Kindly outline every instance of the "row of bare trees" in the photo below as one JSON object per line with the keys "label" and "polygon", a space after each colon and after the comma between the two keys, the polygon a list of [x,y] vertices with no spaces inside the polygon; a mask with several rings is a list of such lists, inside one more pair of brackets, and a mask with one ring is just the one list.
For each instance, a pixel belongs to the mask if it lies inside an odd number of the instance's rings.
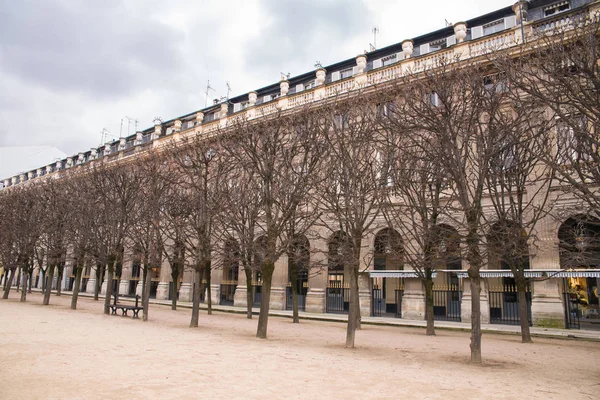
{"label": "row of bare trees", "polygon": [[[538,248],[540,221],[551,217],[558,196],[566,192],[582,200],[594,214],[598,208],[598,84],[598,23],[589,22],[569,31],[536,39],[521,48],[521,54],[495,52],[479,63],[442,59],[431,69],[403,77],[381,87],[372,87],[304,108],[250,120],[235,117],[224,130],[208,135],[174,137],[169,145],[109,164],[100,160],[67,172],[64,177],[3,191],[0,197],[0,259],[9,276],[4,295],[6,299],[16,273],[22,275],[22,302],[35,264],[43,271],[44,304],[48,304],[55,274],[61,278],[66,260],[72,260],[75,281],[72,308],[75,308],[83,270],[95,271],[95,299],[103,279],[106,283],[105,314],[125,266],[134,255],[143,266],[143,316],[147,321],[151,276],[166,260],[171,268],[173,310],[183,271],[193,271],[193,305],[190,326],[198,326],[201,297],[205,290],[208,313],[211,309],[211,271],[240,264],[245,276],[247,316],[252,319],[252,286],[259,272],[263,285],[256,337],[266,338],[274,267],[281,256],[288,256],[293,292],[294,323],[298,321],[297,280],[299,264],[317,274],[327,267],[325,262],[299,263],[299,248],[308,246],[302,237],[327,241],[333,234],[339,242],[326,256],[345,268],[350,289],[346,347],[353,347],[360,324],[359,279],[372,255],[364,243],[384,224],[400,233],[399,244],[388,247],[399,265],[413,268],[425,287],[427,334],[433,336],[433,275],[458,251],[466,263],[471,295],[471,361],[481,363],[481,269],[497,255],[514,274],[518,294],[523,342],[531,342],[526,299],[529,250]],[[490,233],[498,237],[492,255],[485,243]],[[326,251],[312,246],[310,252]]]}

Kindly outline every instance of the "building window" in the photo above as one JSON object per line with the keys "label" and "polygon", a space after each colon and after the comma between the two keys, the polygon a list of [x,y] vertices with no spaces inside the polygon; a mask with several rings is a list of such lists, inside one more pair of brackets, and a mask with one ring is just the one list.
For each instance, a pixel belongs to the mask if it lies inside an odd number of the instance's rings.
{"label": "building window", "polygon": [[350,69],[347,69],[340,71],[340,78],[343,79],[347,78],[352,77],[353,73],[353,69],[352,68],[348,68]]}
{"label": "building window", "polygon": [[429,51],[431,52],[438,51],[447,47],[447,41],[444,37],[444,39],[437,40],[429,43]]}
{"label": "building window", "polygon": [[310,81],[305,83],[304,86],[304,90],[308,90],[312,89],[315,85],[315,81],[313,80]]}
{"label": "building window", "polygon": [[347,128],[349,127],[349,118],[347,113],[342,113],[344,114],[338,114],[334,115],[333,121],[334,123],[334,127],[338,129]]}
{"label": "building window", "polygon": [[571,6],[569,1],[565,1],[557,3],[556,3],[544,8],[544,14],[546,17],[550,16],[566,11],[570,10]]}
{"label": "building window", "polygon": [[505,74],[494,74],[483,77],[483,81],[484,87],[487,91],[492,92],[506,92],[508,89],[508,83],[507,78]]}
{"label": "building window", "polygon": [[490,23],[483,26],[483,36],[488,35],[504,30],[505,26],[504,21],[504,19],[501,19]]}
{"label": "building window", "polygon": [[383,58],[382,61],[383,66],[387,66],[393,64],[397,62],[397,54],[393,54],[389,56]]}
{"label": "building window", "polygon": [[440,106],[440,102],[438,94],[435,92],[431,92],[426,94],[426,102],[430,105],[435,107],[439,107]]}
{"label": "building window", "polygon": [[394,111],[395,107],[395,106],[394,102],[388,102],[384,103],[381,103],[377,105],[378,116],[382,116],[386,117],[388,116]]}
{"label": "building window", "polygon": [[559,162],[566,163],[575,162],[582,159],[587,159],[586,155],[580,153],[581,149],[578,137],[586,128],[586,119],[583,117],[570,117],[568,121],[562,120],[557,123],[557,154]]}

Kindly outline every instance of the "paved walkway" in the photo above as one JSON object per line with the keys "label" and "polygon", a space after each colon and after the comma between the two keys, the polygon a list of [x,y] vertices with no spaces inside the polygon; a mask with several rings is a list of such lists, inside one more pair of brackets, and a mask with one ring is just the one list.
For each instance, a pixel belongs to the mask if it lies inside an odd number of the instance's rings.
{"label": "paved walkway", "polygon": [[[600,330],[586,330],[566,329],[531,327],[531,333],[533,337],[540,337],[570,339],[576,339],[594,341],[600,341]],[[389,326],[397,326],[423,328],[427,325],[425,320],[408,320],[397,318],[375,317],[362,317],[361,322],[367,324]],[[311,313],[303,312],[299,312],[299,318],[309,320],[316,320],[336,322],[347,322],[347,315],[341,314]],[[488,324],[482,324],[482,332],[486,333],[509,334],[520,334],[520,327],[512,325]],[[443,321],[435,321],[435,328],[453,330],[470,331],[470,323]],[[232,306],[212,305],[213,311],[245,314],[247,309]],[[292,318],[292,311],[284,310],[270,310],[269,315],[279,317]],[[150,304],[166,306],[171,306],[171,300],[161,300],[151,299]],[[177,301],[177,308],[192,308],[192,302],[187,302]],[[134,302],[134,300],[128,297],[121,297],[120,301],[129,301]],[[93,297],[93,295],[88,293],[80,293],[80,297]],[[63,295],[71,296],[73,292],[67,291],[62,291]],[[200,309],[207,309],[206,303],[200,303]],[[259,309],[253,307],[253,314],[258,315]],[[41,291],[38,289],[33,289],[33,291]],[[103,294],[99,297],[104,298]]]}

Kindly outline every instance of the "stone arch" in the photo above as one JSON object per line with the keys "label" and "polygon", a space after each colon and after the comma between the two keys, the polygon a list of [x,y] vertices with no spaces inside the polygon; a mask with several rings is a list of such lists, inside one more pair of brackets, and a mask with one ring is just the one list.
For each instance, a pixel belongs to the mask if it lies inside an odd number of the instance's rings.
{"label": "stone arch", "polygon": [[404,244],[401,236],[397,231],[392,228],[385,228],[377,232],[374,238],[373,244],[374,256],[374,269],[379,270],[379,269],[398,270],[403,269],[404,259]]}

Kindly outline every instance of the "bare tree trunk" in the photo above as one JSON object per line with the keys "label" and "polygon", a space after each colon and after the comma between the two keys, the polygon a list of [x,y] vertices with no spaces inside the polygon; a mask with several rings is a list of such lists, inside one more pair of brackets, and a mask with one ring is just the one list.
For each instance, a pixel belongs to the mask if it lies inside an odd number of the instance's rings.
{"label": "bare tree trunk", "polygon": [[95,285],[94,290],[94,300],[97,301],[99,300],[99,295],[100,289],[102,282],[102,271],[103,267],[97,265],[95,273],[96,277]]}
{"label": "bare tree trunk", "polygon": [[32,289],[33,275],[33,270],[32,268],[29,274],[30,276],[28,287],[28,293],[32,293]]}
{"label": "bare tree trunk", "polygon": [[24,272],[22,276],[22,289],[21,293],[20,302],[25,302],[26,300],[27,289],[28,277],[27,269],[25,267],[23,270]]}
{"label": "bare tree trunk", "polygon": [[355,333],[357,326],[358,318],[356,314],[360,306],[357,306],[358,300],[358,274],[357,272],[358,266],[353,263],[349,269],[350,289],[350,300],[348,318],[346,341],[346,348],[355,348]]}
{"label": "bare tree trunk", "polygon": [[190,327],[198,327],[199,317],[199,309],[200,301],[202,286],[202,272],[200,268],[195,268],[195,280],[196,282],[193,289],[193,298],[192,315],[190,323]]}
{"label": "bare tree trunk", "polygon": [[244,268],[246,279],[247,308],[247,319],[252,319],[253,297],[252,275],[252,271],[248,268]]}
{"label": "bare tree trunk", "polygon": [[149,317],[149,300],[151,285],[151,275],[150,270],[147,264],[144,264],[144,282],[142,298],[143,315],[142,320],[143,322],[147,322]]}
{"label": "bare tree trunk", "polygon": [[44,293],[43,301],[43,305],[48,305],[50,300],[50,297],[52,289],[52,283],[54,276],[54,270],[55,266],[51,264],[48,268],[46,280],[46,289]]}
{"label": "bare tree trunk", "polygon": [[424,282],[425,290],[425,296],[426,318],[426,336],[434,336],[435,334],[434,320],[433,301],[433,283],[432,278],[430,273],[426,273],[426,278]]}
{"label": "bare tree trunk", "polygon": [[3,289],[4,290],[6,290],[8,278],[9,276],[9,271],[8,269],[4,272]]}
{"label": "bare tree trunk", "polygon": [[480,278],[478,277],[474,278],[470,276],[471,300],[471,342],[470,346],[471,350],[471,363],[480,364],[482,363],[481,347],[481,307],[480,303],[481,287]]}
{"label": "bare tree trunk", "polygon": [[262,284],[262,294],[260,306],[260,310],[256,338],[267,339],[268,317],[270,305],[270,297],[272,281],[272,277],[274,269],[274,263],[272,262],[263,264],[263,269]]}
{"label": "bare tree trunk", "polygon": [[179,283],[179,267],[175,267],[177,268],[172,268],[172,275],[171,273],[173,285],[172,283],[171,298],[171,310],[176,310],[177,308],[177,295]]}
{"label": "bare tree trunk", "polygon": [[45,294],[46,286],[46,278],[47,274],[46,270],[41,270],[41,294],[43,295]]}
{"label": "bare tree trunk", "polygon": [[78,297],[80,289],[81,282],[83,270],[83,267],[78,267],[80,268],[76,268],[75,282],[74,282],[72,298],[71,304],[70,308],[74,310],[76,309],[77,305]]}
{"label": "bare tree trunk", "polygon": [[16,284],[16,289],[15,287],[16,292],[19,292],[19,285],[21,278],[21,267],[18,267],[17,271]]}
{"label": "bare tree trunk", "polygon": [[296,266],[295,259],[292,263],[290,278],[291,281],[292,299],[293,316],[292,321],[294,323],[299,323],[298,306],[298,292],[297,288],[298,280],[298,274]]}
{"label": "bare tree trunk", "polygon": [[4,293],[2,298],[4,299],[8,299],[10,291],[15,275],[15,271],[16,270],[12,269],[7,281],[5,283],[5,288]]}
{"label": "bare tree trunk", "polygon": [[61,296],[62,290],[62,280],[64,272],[64,267],[58,267],[57,282],[57,287],[56,296]]}
{"label": "bare tree trunk", "polygon": [[106,291],[104,305],[104,314],[109,315],[110,313],[110,303],[113,290],[112,291],[114,268],[114,259],[109,261],[109,263],[107,266],[106,283],[107,283],[106,287]]}
{"label": "bare tree trunk", "polygon": [[530,332],[528,307],[526,295],[526,291],[527,287],[525,277],[521,276],[522,272],[515,275],[515,279],[517,288],[519,315],[521,329],[522,343],[533,343]]}
{"label": "bare tree trunk", "polygon": [[211,284],[211,262],[207,261],[204,268],[205,274],[206,285],[207,291],[206,295],[207,313],[208,315],[212,315],[212,305]]}

